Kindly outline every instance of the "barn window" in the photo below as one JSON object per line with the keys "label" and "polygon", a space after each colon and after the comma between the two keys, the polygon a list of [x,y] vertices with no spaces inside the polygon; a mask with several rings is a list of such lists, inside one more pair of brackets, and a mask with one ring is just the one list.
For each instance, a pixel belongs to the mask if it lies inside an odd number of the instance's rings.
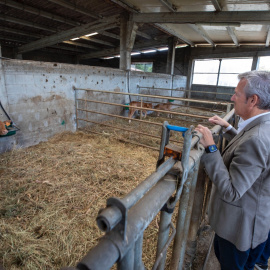
{"label": "barn window", "polygon": [[270,71],[270,56],[261,56],[263,57],[259,57],[258,62],[258,68],[256,69],[261,70]]}
{"label": "barn window", "polygon": [[153,63],[151,62],[134,62],[132,63],[131,64],[131,70],[139,71],[148,72],[152,72],[153,68]]}
{"label": "barn window", "polygon": [[237,75],[243,72],[250,71],[252,64],[252,58],[238,58],[233,59],[227,58],[229,59],[223,59],[195,60],[194,70],[193,75],[193,84],[208,85],[222,86],[235,87],[238,82]]}

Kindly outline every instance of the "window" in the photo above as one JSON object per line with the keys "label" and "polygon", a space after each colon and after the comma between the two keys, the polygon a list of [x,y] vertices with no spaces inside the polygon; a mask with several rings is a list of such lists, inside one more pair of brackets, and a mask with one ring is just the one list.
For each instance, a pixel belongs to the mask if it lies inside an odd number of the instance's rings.
{"label": "window", "polygon": [[257,70],[259,70],[270,71],[270,56],[265,56],[263,57],[259,57],[258,66]]}
{"label": "window", "polygon": [[250,71],[252,64],[252,58],[238,58],[236,59],[229,59],[197,60],[195,61],[193,77],[193,84],[212,85],[234,87],[236,86],[238,82],[237,75],[243,72]]}
{"label": "window", "polygon": [[148,72],[152,72],[153,68],[153,63],[151,62],[134,62],[136,63],[131,63],[131,70],[139,71]]}
{"label": "window", "polygon": [[219,60],[196,60],[195,63],[194,67],[193,84],[201,84],[212,85],[216,85],[219,66]]}

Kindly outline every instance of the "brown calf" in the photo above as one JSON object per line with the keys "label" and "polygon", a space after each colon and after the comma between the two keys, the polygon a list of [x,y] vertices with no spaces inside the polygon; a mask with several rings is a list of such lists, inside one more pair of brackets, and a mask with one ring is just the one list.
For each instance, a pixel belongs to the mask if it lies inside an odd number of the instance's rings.
{"label": "brown calf", "polygon": [[[154,109],[169,111],[171,111],[173,104],[169,102],[165,103],[161,103],[155,106],[154,105]],[[172,118],[172,114],[170,113],[168,113],[168,117],[171,118]],[[161,112],[157,112],[157,116],[159,116]]]}
{"label": "brown calf", "polygon": [[4,123],[0,121],[0,135],[5,135],[9,132],[8,131],[6,128]]}
{"label": "brown calf", "polygon": [[[146,103],[142,102],[144,103],[133,101],[128,105],[133,106],[138,108],[131,108],[130,106],[129,111],[129,115],[128,117],[130,118],[129,123],[131,122],[131,119],[136,111],[140,109],[142,105],[143,108],[152,109],[152,103]],[[144,112],[144,118],[146,118],[147,111],[148,110],[144,109],[142,111],[142,115]]]}

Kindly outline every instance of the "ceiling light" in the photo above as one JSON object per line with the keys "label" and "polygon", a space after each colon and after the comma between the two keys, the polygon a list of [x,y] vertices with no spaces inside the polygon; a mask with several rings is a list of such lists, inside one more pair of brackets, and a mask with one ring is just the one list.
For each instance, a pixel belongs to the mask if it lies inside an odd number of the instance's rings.
{"label": "ceiling light", "polygon": [[105,57],[102,59],[113,59],[115,57],[112,56],[110,57]]}
{"label": "ceiling light", "polygon": [[156,52],[156,50],[150,49],[151,50],[145,50],[141,52],[143,53],[149,53]]}
{"label": "ceiling light", "polygon": [[138,52],[131,52],[132,57],[134,55],[140,55],[142,53]]}
{"label": "ceiling light", "polygon": [[[181,48],[189,46],[188,44],[180,44],[182,45],[178,45],[174,48]],[[210,45],[211,45],[211,44],[210,43]]]}
{"label": "ceiling light", "polygon": [[70,40],[78,40],[80,38],[78,37],[74,38]]}
{"label": "ceiling light", "polygon": [[168,47],[160,47],[162,48],[157,48],[158,51],[163,51],[168,50]]}
{"label": "ceiling light", "polygon": [[120,58],[120,55],[116,55],[113,57],[117,57]]}
{"label": "ceiling light", "polygon": [[97,35],[99,33],[97,32],[93,32],[95,33],[91,33],[84,36],[90,37],[89,36]]}

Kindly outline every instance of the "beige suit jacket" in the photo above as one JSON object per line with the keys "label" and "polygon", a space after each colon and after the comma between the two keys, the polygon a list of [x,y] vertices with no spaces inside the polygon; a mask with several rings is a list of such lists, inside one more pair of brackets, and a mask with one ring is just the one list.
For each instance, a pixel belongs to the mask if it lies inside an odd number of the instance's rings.
{"label": "beige suit jacket", "polygon": [[209,209],[209,214],[210,224],[216,233],[221,237],[231,242],[241,251],[245,251],[250,248],[254,248],[267,239],[270,228],[270,162],[269,158],[270,148],[270,113],[257,118],[250,123],[238,134],[234,133],[236,129],[232,129],[227,136],[231,136],[231,140],[221,155],[219,151],[203,155],[201,159],[210,178],[214,184]]}

